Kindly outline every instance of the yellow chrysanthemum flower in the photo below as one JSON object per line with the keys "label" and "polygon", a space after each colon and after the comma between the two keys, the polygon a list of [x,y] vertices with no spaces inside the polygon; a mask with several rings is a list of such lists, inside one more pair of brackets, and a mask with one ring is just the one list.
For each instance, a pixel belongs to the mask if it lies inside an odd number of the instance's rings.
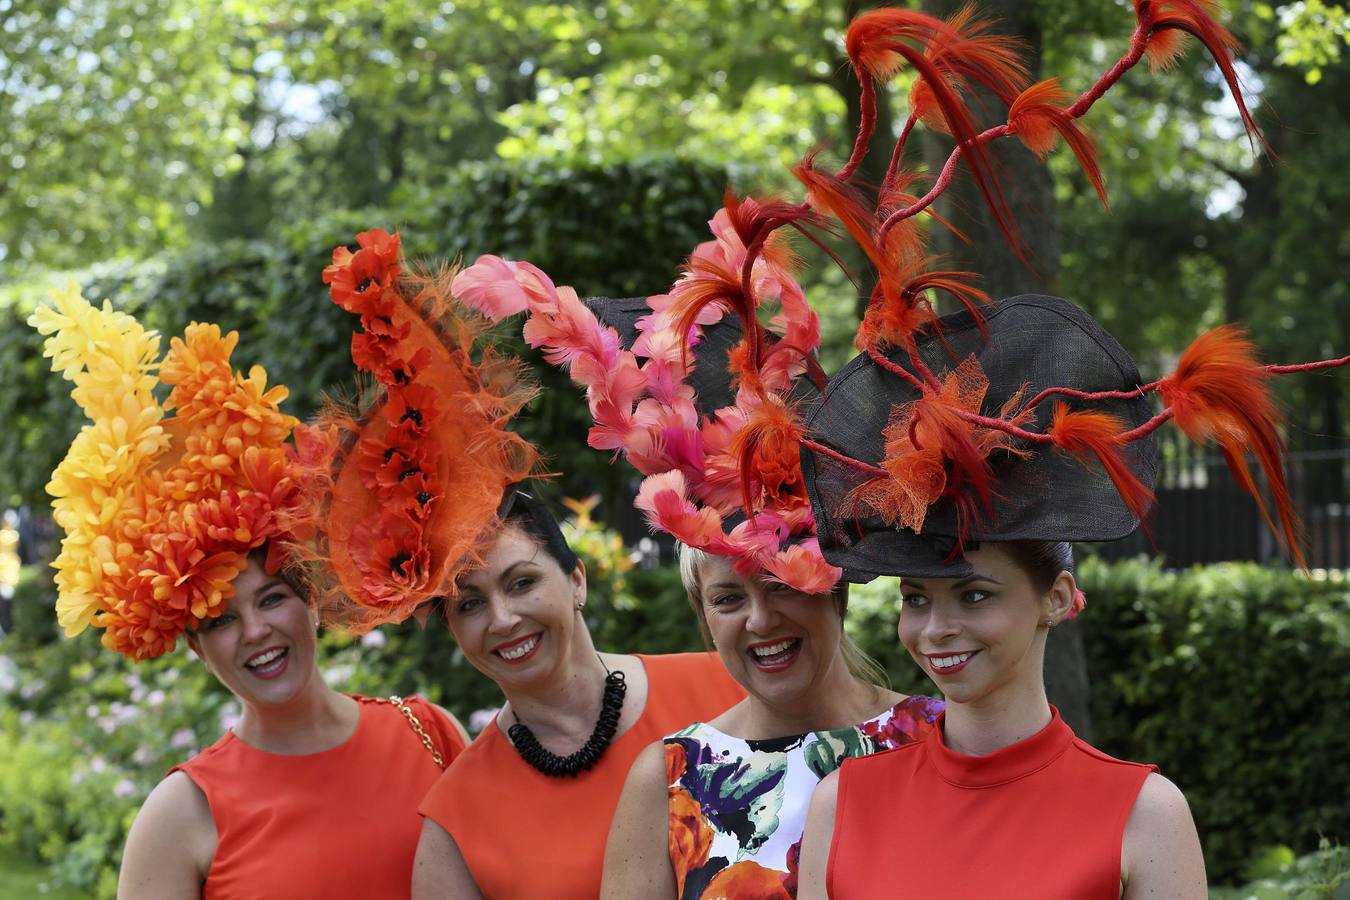
{"label": "yellow chrysanthemum flower", "polygon": [[119,537],[119,513],[135,481],[170,444],[160,421],[164,415],[153,395],[159,336],[145,329],[130,315],[114,310],[107,300],[100,309],[86,301],[73,281],[51,293],[52,306],[39,306],[28,322],[46,337],[44,355],[52,359],[52,367],[75,385],[71,395],[92,420],[77,436],[46,487],[53,498],[54,518],[67,533],[55,565],[59,597],[57,607],[58,620],[69,636],[83,632],[96,613],[112,606],[107,579]]}
{"label": "yellow chrysanthemum flower", "polygon": [[[278,533],[274,504],[291,504],[283,447],[297,421],[278,409],[287,392],[284,387],[267,388],[266,371],[255,365],[245,377],[229,363],[238,333],[223,334],[217,325],[193,323],[159,363],[159,337],[105,301],[101,310],[88,303],[71,282],[31,316],[29,323],[47,337],[44,349],[54,368],[75,385],[71,395],[89,417],[47,485],[55,520],[66,532],[56,563],[57,618],[69,637],[92,625],[104,630],[102,644],[136,659],[152,658],[172,649],[181,630],[218,613],[233,592],[232,580],[247,564],[247,553]],[[152,392],[161,381],[173,388],[165,405],[157,403]],[[276,465],[259,467],[260,452],[276,452]]]}

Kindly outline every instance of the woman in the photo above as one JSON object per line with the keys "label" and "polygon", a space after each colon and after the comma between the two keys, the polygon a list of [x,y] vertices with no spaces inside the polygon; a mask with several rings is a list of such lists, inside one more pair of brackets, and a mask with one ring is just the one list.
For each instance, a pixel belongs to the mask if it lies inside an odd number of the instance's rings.
{"label": "woman", "polygon": [[809,595],[763,577],[737,574],[731,560],[685,547],[681,554],[681,574],[702,628],[748,697],[719,717],[684,728],[642,751],[630,774],[609,839],[603,896],[621,898],[796,897],[797,860],[809,797],[818,780],[849,758],[908,743],[929,731],[942,705],[928,697],[908,697],[878,686],[885,676],[842,631],[848,586],[826,595]]}
{"label": "woman", "polygon": [[[416,802],[465,741],[453,718],[421,701],[387,703],[337,694],[325,685],[317,670],[314,612],[294,571],[287,569],[302,473],[286,443],[296,421],[278,411],[285,388],[266,389],[266,374],[258,367],[245,379],[228,362],[237,336],[194,322],[159,364],[159,379],[149,374],[158,361],[158,339],[129,316],[89,305],[72,285],[34,315],[32,323],[47,336],[47,355],[77,384],[73,395],[91,419],[51,479],[55,517],[67,533],[57,563],[58,617],[71,635],[91,624],[104,630],[103,644],[138,660],[172,651],[180,634],[242,705],[240,724],[206,751],[176,769],[152,791],[129,834],[118,890],[124,897],[327,897],[350,889],[365,895],[406,896],[418,828]],[[365,773],[393,761],[407,774],[374,795]],[[163,407],[152,396],[157,380],[173,387]]]}
{"label": "woman", "polygon": [[821,783],[811,804],[802,856],[802,898],[896,897],[896,886],[885,887],[881,859],[900,845],[925,862],[904,879],[903,889],[924,897],[940,887],[956,896],[1015,896],[1022,889],[1039,898],[1207,897],[1207,888],[1200,842],[1184,795],[1154,767],[1112,759],[1078,738],[1046,699],[1042,666],[1047,632],[1073,612],[1072,552],[1064,542],[985,543],[963,555],[973,572],[965,578],[904,579],[899,637],[917,663],[942,689],[947,706],[937,731],[913,747],[850,763]]}
{"label": "woman", "polygon": [[[341,694],[326,686],[316,664],[316,618],[302,591],[286,578],[268,575],[257,553],[233,583],[235,593],[219,614],[188,634],[188,643],[207,668],[240,700],[240,722],[209,748],[173,770],[148,796],[128,836],[118,885],[121,897],[260,897],[405,896],[421,826],[415,807],[449,762],[464,749],[468,737],[450,714],[420,699],[387,700]],[[373,766],[397,777],[370,778]]]}
{"label": "woman", "polygon": [[421,807],[425,820],[414,872],[414,897],[595,897],[599,891],[605,839],[628,770],[643,747],[687,723],[716,715],[745,695],[714,655],[695,653],[656,656],[597,653],[582,615],[587,597],[585,567],[568,548],[551,514],[538,502],[518,492],[504,528],[484,557],[484,566],[462,575],[443,604],[445,622],[468,661],[500,687],[506,700],[496,718],[428,794]]}
{"label": "woman", "polygon": [[[861,128],[848,161],[831,172],[813,154],[793,171],[809,190],[804,203],[747,213],[739,201],[730,212],[747,250],[736,278],[709,279],[677,318],[685,328],[710,301],[736,308],[751,331],[763,267],[781,227],[809,229],[823,219],[854,240],[879,273],[855,342],[862,354],[829,380],[820,402],[776,431],[802,449],[801,467],[823,557],[858,582],[882,574],[902,575],[907,585],[899,633],[913,655],[944,689],[948,707],[937,728],[915,743],[846,762],[816,790],[802,852],[801,897],[1032,896],[1039,898],[1205,896],[1200,846],[1184,798],[1152,768],[1113,760],[1077,740],[1046,701],[1041,671],[1045,632],[1078,607],[1069,557],[1064,542],[1113,540],[1132,532],[1152,502],[1153,431],[1172,420],[1195,440],[1219,442],[1237,478],[1265,507],[1246,458],[1249,449],[1259,457],[1284,539],[1298,558],[1269,377],[1295,369],[1346,364],[1350,358],[1292,367],[1262,367],[1241,332],[1223,327],[1195,341],[1171,376],[1143,385],[1132,360],[1095,321],[1066,301],[1029,294],[989,306],[969,273],[937,271],[915,218],[946,190],[959,163],[969,168],[999,227],[1025,259],[987,145],[1013,135],[1042,156],[1063,137],[1104,199],[1091,142],[1075,122],[1145,55],[1156,65],[1174,58],[1189,33],[1216,57],[1255,145],[1260,136],[1238,91],[1231,56],[1235,41],[1200,3],[1140,3],[1128,52],[1076,99],[1051,79],[1032,85],[1015,46],[966,7],[947,20],[893,7],[869,11],[852,22],[844,41],[861,88]],[[857,175],[874,133],[881,84],[905,67],[914,69],[909,114],[876,197],[865,195]],[[921,174],[903,170],[905,141],[920,122],[950,134],[956,147],[923,197],[907,195]],[[1006,123],[989,123],[990,106],[966,99],[976,84],[1009,108]],[[967,311],[938,319],[932,293],[952,296]],[[744,356],[761,359],[780,348],[751,346]],[[1166,408],[1154,415],[1146,398],[1155,392]],[[764,443],[744,441],[741,464]]]}
{"label": "woman", "polygon": [[[741,209],[719,211],[711,224],[714,239],[696,247],[685,275],[667,296],[649,298],[629,349],[566,287],[558,288],[535,266],[483,256],[455,283],[465,301],[497,318],[528,309],[524,335],[586,387],[592,415],[591,446],[621,449],[646,478],[636,501],[652,525],[683,542],[682,573],[695,612],[732,675],[748,691],[748,699],[715,719],[701,719],[645,749],[630,776],[607,848],[604,895],[618,897],[793,896],[797,853],[810,789],[844,758],[907,741],[931,726],[938,704],[927,698],[907,698],[876,686],[883,677],[843,635],[844,589],[835,590],[842,574],[819,557],[795,448],[775,434],[792,402],[810,387],[795,378],[808,366],[800,357],[818,344],[818,326],[783,255],[760,265],[756,278],[774,288],[781,341],[799,353],[746,354],[742,337],[768,341],[757,326],[742,322],[733,330],[706,309],[682,318],[690,297],[708,296],[706,281],[738,282],[746,253],[737,217],[758,208],[752,203]],[[726,527],[744,509],[749,515],[736,527]],[[712,372],[708,350],[724,364]],[[743,462],[738,456],[745,445],[756,448]]]}
{"label": "woman", "polygon": [[356,630],[438,611],[469,661],[502,688],[506,709],[433,788],[420,808],[426,817],[415,866],[414,894],[419,897],[594,897],[599,889],[604,839],[622,783],[634,756],[646,743],[691,721],[716,715],[743,696],[715,657],[704,653],[655,657],[597,654],[580,613],[586,602],[586,573],[545,507],[515,485],[533,471],[536,450],[506,426],[534,392],[515,362],[474,344],[486,321],[467,313],[452,296],[451,273],[425,278],[404,273],[397,235],[372,230],[359,235],[355,254],[340,247],[325,274],[335,302],[361,317],[362,331],[353,337],[353,359],[382,385],[373,402],[360,411],[329,409],[318,428],[328,441],[315,466],[311,510],[329,536],[320,561],[328,619]]}

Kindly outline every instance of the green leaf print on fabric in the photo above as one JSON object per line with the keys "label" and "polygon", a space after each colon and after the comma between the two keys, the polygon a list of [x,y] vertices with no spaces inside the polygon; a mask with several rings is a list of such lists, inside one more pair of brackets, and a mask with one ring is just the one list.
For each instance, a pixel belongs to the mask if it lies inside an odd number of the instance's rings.
{"label": "green leaf print on fabric", "polygon": [[876,751],[875,743],[856,727],[829,731],[817,732],[812,736],[816,739],[808,743],[804,750],[804,756],[808,767],[819,780],[837,770],[845,759],[866,756]]}
{"label": "green leaf print on fabric", "polygon": [[700,763],[687,772],[683,781],[698,800],[708,821],[718,830],[735,836],[742,855],[756,851],[779,825],[778,815],[783,803],[783,782],[787,766],[786,758],[778,753],[776,758],[752,753],[748,758],[734,757],[713,762]]}

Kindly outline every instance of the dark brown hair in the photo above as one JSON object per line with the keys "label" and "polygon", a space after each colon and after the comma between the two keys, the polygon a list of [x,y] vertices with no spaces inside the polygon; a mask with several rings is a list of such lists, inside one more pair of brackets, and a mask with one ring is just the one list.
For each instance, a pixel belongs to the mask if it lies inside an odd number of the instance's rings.
{"label": "dark brown hair", "polygon": [[1017,565],[1028,574],[1035,587],[1041,591],[1048,591],[1062,571],[1074,575],[1075,564],[1072,543],[1062,542],[1025,540],[1000,543]]}

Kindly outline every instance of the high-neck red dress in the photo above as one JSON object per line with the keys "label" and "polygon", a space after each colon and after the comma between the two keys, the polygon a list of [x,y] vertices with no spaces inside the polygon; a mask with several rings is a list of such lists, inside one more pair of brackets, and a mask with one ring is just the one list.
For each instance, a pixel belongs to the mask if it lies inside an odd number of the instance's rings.
{"label": "high-neck red dress", "polygon": [[834,900],[910,897],[1035,898],[1039,900],[1119,900],[1123,831],[1143,782],[1157,767],[1116,760],[1078,739],[1052,706],[1052,722],[1031,737],[985,756],[962,755],[946,747],[942,735],[945,715],[923,740],[888,751],[846,761],[840,769],[835,825],[827,871],[828,894]]}

